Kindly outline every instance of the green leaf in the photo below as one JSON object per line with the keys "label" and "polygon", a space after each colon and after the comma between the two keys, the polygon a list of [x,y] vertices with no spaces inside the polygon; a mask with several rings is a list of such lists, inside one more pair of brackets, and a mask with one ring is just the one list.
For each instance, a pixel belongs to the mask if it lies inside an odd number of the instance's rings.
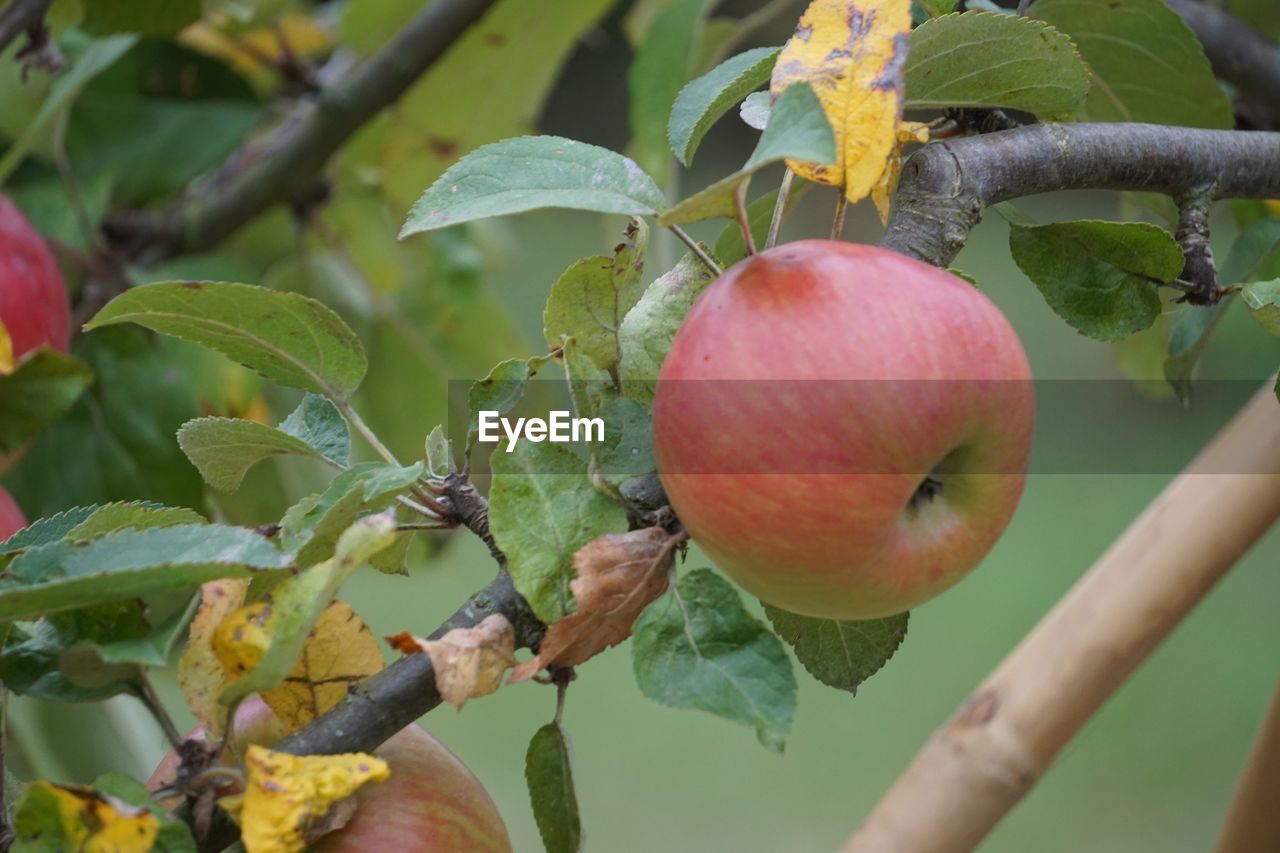
{"label": "green leaf", "polygon": [[1267,218],[1256,221],[1240,231],[1218,272],[1219,284],[1230,285],[1248,281],[1263,272],[1280,251],[1280,219]]}
{"label": "green leaf", "polygon": [[543,313],[544,337],[551,348],[559,347],[564,337],[575,337],[580,348],[603,370],[616,371],[621,355],[619,331],[623,318],[644,292],[644,257],[648,241],[648,226],[642,219],[632,219],[612,257],[596,256],[583,259],[570,266],[553,285]]}
{"label": "green leaf", "polygon": [[573,778],[570,744],[567,735],[556,721],[540,728],[534,735],[527,750],[525,773],[534,817],[547,853],[576,853],[582,849],[583,836],[579,810]]}
{"label": "green leaf", "polygon": [[443,425],[436,425],[428,435],[425,441],[425,453],[428,476],[434,479],[442,480],[456,470],[451,443],[445,434]]}
{"label": "green leaf", "polygon": [[193,596],[186,606],[176,610],[166,619],[157,625],[143,637],[123,639],[110,642],[100,642],[96,644],[96,654],[101,661],[108,664],[132,663],[145,666],[164,666],[173,659],[174,652],[185,638],[185,631],[199,604],[199,597]]}
{"label": "green leaf", "polygon": [[1280,335],[1280,279],[1258,282],[1251,282],[1244,287],[1241,297],[1250,313],[1267,332],[1273,335]]}
{"label": "green leaf", "polygon": [[165,282],[134,287],[114,299],[85,326],[87,330],[127,321],[213,349],[282,384],[345,399],[359,386],[367,367],[364,349],[358,337],[336,313],[317,301],[295,293],[287,293],[249,285],[207,282]]}
{"label": "green leaf", "polygon": [[669,144],[680,162],[688,166],[702,139],[713,124],[749,94],[768,81],[780,48],[764,47],[746,51],[728,59],[706,74],[692,81],[681,89],[671,110],[667,131]]}
{"label": "green leaf", "polygon": [[184,507],[167,507],[149,502],[134,501],[113,503],[96,508],[85,520],[67,532],[65,538],[72,540],[88,540],[126,529],[155,529],[182,524],[203,524],[207,521],[199,513]]}
{"label": "green leaf", "polygon": [[659,217],[659,222],[665,226],[717,217],[731,217],[735,215],[735,199],[738,193],[744,192],[752,175],[764,166],[789,158],[824,164],[831,164],[836,160],[835,137],[825,113],[811,87],[802,83],[786,87],[775,103],[770,121],[751,156],[741,169],[681,202]]}
{"label": "green leaf", "polygon": [[468,392],[468,403],[470,414],[467,442],[469,448],[474,444],[479,432],[479,413],[483,411],[497,412],[499,416],[507,413],[519,403],[524,395],[526,384],[550,358],[545,356],[525,359],[507,359],[494,366],[485,378],[472,384]]}
{"label": "green leaf", "polygon": [[81,546],[66,539],[29,549],[11,561],[5,577],[0,580],[0,620],[30,619],[47,613],[84,607],[113,599],[134,598],[163,591],[197,586],[205,581],[225,577],[247,577],[259,572],[286,570],[291,561],[265,538],[247,529],[221,525],[187,524],[155,529],[118,531]]}
{"label": "green leaf", "polygon": [[393,545],[396,540],[396,522],[391,512],[360,519],[342,533],[329,559],[302,571],[272,589],[270,593],[270,611],[264,626],[270,635],[270,641],[256,666],[243,676],[225,687],[220,695],[221,703],[230,704],[252,693],[269,689],[283,682],[295,663],[317,620],[332,601],[347,578],[356,570]]}
{"label": "green leaf", "polygon": [[841,621],[801,616],[764,604],[764,610],[778,635],[794,648],[797,658],[808,672],[819,681],[838,690],[855,693],[860,685],[882,668],[898,649],[907,632],[909,616],[907,612],[880,619]]}
{"label": "green leaf", "polygon": [[767,127],[772,109],[771,97],[768,91],[752,92],[742,102],[739,109],[740,119],[751,128],[764,131]]}
{"label": "green leaf", "polygon": [[634,400],[622,396],[609,377],[598,369],[592,360],[581,351],[573,338],[564,341],[563,364],[577,416],[581,418],[598,419],[604,423],[602,440],[584,442],[591,480],[609,496],[616,496],[618,487],[630,479],[656,470],[652,447],[652,420],[648,409]]}
{"label": "green leaf", "polygon": [[1079,332],[1102,341],[1116,341],[1150,326],[1162,311],[1157,285],[1173,281],[1181,272],[1184,261],[1180,247],[1166,230],[1147,223],[1120,223],[1084,220],[1035,226],[1010,225],[1009,245],[1016,264],[1037,286],[1053,310]]}
{"label": "green leaf", "polygon": [[548,624],[573,610],[569,582],[576,576],[571,561],[577,550],[601,534],[626,531],[627,524],[624,510],[595,489],[589,477],[587,464],[563,444],[519,442],[512,453],[494,453],[490,460],[493,474],[489,511],[490,529],[506,558],[516,589],[524,596],[539,619]]}
{"label": "green leaf", "polygon": [[114,63],[137,42],[136,36],[124,35],[89,42],[81,49],[77,49],[68,68],[61,73],[53,84],[38,112],[25,128],[20,136],[9,146],[0,162],[0,185],[4,184],[13,172],[35,145],[45,139],[57,121],[72,105],[88,83]]}
{"label": "green leaf", "polygon": [[640,166],[651,174],[658,175],[660,183],[667,172],[667,123],[678,94],[694,72],[694,62],[710,4],[709,0],[676,0],[656,17],[637,50],[628,75],[630,98],[631,150]]}
{"label": "green leaf", "polygon": [[622,355],[619,372],[623,392],[629,397],[646,405],[651,404],[659,372],[676,333],[697,296],[711,283],[712,276],[702,263],[688,252],[674,268],[650,284],[623,320],[618,334]]}
{"label": "green leaf", "polygon": [[17,623],[12,626],[0,656],[0,677],[7,688],[17,694],[45,700],[78,702],[101,700],[128,690],[140,681],[137,666],[103,668],[95,682],[79,684],[67,677],[59,665],[64,651],[81,639],[72,631],[47,619],[42,619],[34,623]]}
{"label": "green leaf", "polygon": [[478,219],[554,207],[634,215],[654,215],[666,206],[664,197],[651,178],[630,159],[601,147],[553,136],[531,136],[505,140],[478,148],[454,164],[428,189],[413,208],[399,236],[403,237]]}
{"label": "green leaf", "polygon": [[319,455],[340,465],[346,465],[350,463],[351,443],[348,425],[336,406],[327,399],[318,395],[307,394],[294,410],[280,425],[280,430],[303,441]]}
{"label": "green leaf", "polygon": [[[378,174],[381,189],[397,212],[408,209],[421,193],[460,157],[487,143],[534,132],[545,102],[581,39],[614,4],[614,0],[557,0],[551,3],[531,3],[526,0],[498,0],[476,24],[468,28],[386,114],[385,130],[372,129],[380,143],[366,155],[359,144],[347,147],[341,156],[351,168]],[[370,49],[379,48],[422,9],[422,4],[382,0],[356,0],[344,4],[344,30],[367,29],[369,20],[390,16],[380,34],[361,41]]]}
{"label": "green leaf", "polygon": [[93,381],[93,373],[83,361],[72,356],[64,355],[46,347],[41,347],[24,358],[12,373],[0,376],[0,451],[13,452],[69,411],[83,392]]}
{"label": "green leaf", "polygon": [[18,464],[6,474],[6,486],[32,515],[48,515],[78,505],[142,499],[172,506],[200,507],[205,490],[197,471],[189,465],[173,437],[182,423],[200,413],[189,375],[180,368],[183,353],[192,349],[170,339],[158,338],[137,327],[107,328],[79,338],[74,351],[91,365],[96,380],[66,415],[42,431]]}
{"label": "green leaf", "polygon": [[1090,70],[1093,82],[1088,98],[1076,117],[1082,120],[1146,122],[1206,128],[1232,129],[1234,121],[1232,105],[1216,79],[1197,38],[1181,17],[1162,0],[1124,0],[1120,2],[1098,2],[1094,0],[1036,0],[1029,13],[1071,37]]}
{"label": "green leaf", "polygon": [[1225,315],[1226,308],[1232,300],[1228,296],[1213,307],[1187,306],[1174,322],[1170,330],[1168,354],[1163,366],[1164,375],[1182,404],[1187,407],[1192,402],[1192,380],[1195,369],[1212,333]]}
{"label": "green leaf", "polygon": [[287,511],[281,521],[281,541],[284,549],[295,552],[297,566],[310,566],[332,557],[340,537],[359,518],[384,509],[409,490],[425,469],[421,461],[405,468],[378,462],[357,464],[336,476],[323,492],[304,499]]}
{"label": "green leaf", "polygon": [[916,2],[924,11],[929,17],[934,18],[951,13],[955,10],[957,4],[957,0],[916,0]]}
{"label": "green leaf", "polygon": [[698,709],[754,727],[762,745],[781,752],[796,706],[796,683],[786,651],[777,637],[747,612],[736,589],[710,570],[700,569],[681,577],[673,590],[647,607],[633,627],[633,670],[640,689],[649,698],[674,707]]}
{"label": "green leaf", "polygon": [[278,429],[256,422],[237,418],[207,417],[189,421],[178,431],[178,443],[209,485],[228,493],[237,490],[248,470],[261,461],[275,455],[290,454],[330,461],[345,466],[350,454],[350,438],[346,422],[330,401],[317,395],[308,395]]}
{"label": "green leaf", "polygon": [[85,4],[85,14],[80,26],[93,35],[102,35],[128,32],[156,36],[172,36],[201,17],[201,0],[93,0]]}
{"label": "green leaf", "polygon": [[1003,107],[1027,111],[1045,118],[1064,118],[1078,111],[1090,88],[1089,72],[1070,39],[1052,27],[1026,17],[972,11],[933,18],[913,30],[904,75],[906,109],[928,109],[952,106]]}
{"label": "green leaf", "polygon": [[51,543],[63,539],[70,532],[95,513],[101,507],[96,506],[76,507],[54,515],[37,519],[26,527],[14,533],[0,544],[0,555],[9,554],[28,548]]}

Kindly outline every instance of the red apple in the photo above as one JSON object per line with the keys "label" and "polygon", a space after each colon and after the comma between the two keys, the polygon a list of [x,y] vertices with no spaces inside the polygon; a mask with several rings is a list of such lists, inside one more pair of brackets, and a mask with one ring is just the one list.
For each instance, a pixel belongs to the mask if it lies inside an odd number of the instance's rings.
{"label": "red apple", "polygon": [[[358,809],[346,827],[326,835],[308,849],[328,853],[353,853],[410,850],[426,853],[510,853],[512,847],[505,825],[488,793],[467,767],[426,731],[414,723],[399,732],[375,752],[390,764],[391,778],[384,783],[367,785],[356,793]],[[227,756],[228,762],[237,763],[250,742],[269,746],[282,732],[279,722],[264,702],[255,698],[243,704],[236,717],[236,754]],[[180,762],[172,751],[160,762],[147,785],[156,791],[172,782]],[[197,728],[187,738],[205,739],[203,731]]]}
{"label": "red apple", "polygon": [[14,358],[20,358],[30,350],[45,344],[63,353],[68,350],[70,335],[70,311],[68,295],[62,276],[46,244],[17,207],[6,197],[0,195],[0,320],[11,339]]}
{"label": "red apple", "polygon": [[6,539],[19,530],[27,526],[27,521],[21,509],[7,490],[0,486],[0,540]]}
{"label": "red apple", "polygon": [[802,240],[747,258],[713,282],[697,300],[679,330],[661,369],[653,406],[654,447],[660,478],[673,508],[690,536],[727,575],[765,603],[808,616],[842,619],[880,618],[914,607],[955,584],[986,555],[1008,524],[1023,489],[1034,418],[1034,394],[1024,350],[1002,313],[976,288],[946,272],[875,246]]}

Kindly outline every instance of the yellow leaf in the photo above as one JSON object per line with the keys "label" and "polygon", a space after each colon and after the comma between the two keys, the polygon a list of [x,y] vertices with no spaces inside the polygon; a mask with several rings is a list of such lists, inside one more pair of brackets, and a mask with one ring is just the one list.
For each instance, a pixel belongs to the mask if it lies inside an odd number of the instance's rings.
{"label": "yellow leaf", "polygon": [[259,601],[231,612],[217,626],[212,637],[212,648],[230,682],[242,677],[258,665],[271,642],[271,635],[267,626],[273,611],[270,601]]}
{"label": "yellow leaf", "polygon": [[1264,205],[1272,217],[1280,217],[1280,200],[1264,200]]}
{"label": "yellow leaf", "polygon": [[229,710],[228,706],[219,701],[219,696],[229,679],[213,647],[213,637],[220,623],[231,613],[242,605],[249,585],[249,579],[220,579],[201,586],[201,603],[190,625],[187,645],[178,664],[178,680],[187,703],[210,737],[217,738],[223,731]]}
{"label": "yellow leaf", "polygon": [[823,105],[837,138],[837,164],[826,166],[788,161],[788,165],[800,176],[824,184],[842,187],[849,201],[855,202],[867,197],[890,168],[902,111],[903,90],[902,71],[906,58],[910,33],[910,0],[813,0],[801,17],[794,36],[786,43],[776,62],[771,83],[774,98],[790,84],[802,81],[810,83]]}
{"label": "yellow leaf", "polygon": [[9,375],[16,368],[11,339],[7,331],[2,322],[0,322],[0,376]]}
{"label": "yellow leaf", "polygon": [[896,141],[885,170],[871,191],[872,198],[883,224],[887,224],[890,211],[892,193],[896,188],[901,169],[903,147],[910,142],[924,143],[929,140],[929,128],[927,124],[915,122],[902,122],[898,128]]}
{"label": "yellow leaf", "polygon": [[224,31],[231,22],[228,16],[222,15],[190,25],[179,36],[178,41],[187,47],[210,56],[228,61],[239,74],[250,74],[284,58],[290,53],[295,56],[308,57],[323,54],[331,48],[333,43],[329,32],[312,18],[299,12],[289,12],[279,18],[276,26],[256,29],[238,35],[230,34]]}
{"label": "yellow leaf", "polygon": [[320,617],[303,647],[298,661],[280,686],[262,693],[262,698],[283,722],[290,733],[306,725],[346,697],[350,685],[381,670],[384,664],[378,643],[363,621],[346,603],[334,600]]}
{"label": "yellow leaf", "polygon": [[99,792],[91,788],[59,785],[45,781],[36,781],[29,786],[19,807],[18,845],[31,848],[75,850],[84,853],[146,853],[151,850],[159,830],[159,820],[145,808],[134,807]]}
{"label": "yellow leaf", "polygon": [[238,799],[226,798],[220,802],[241,825],[243,842],[248,853],[297,853],[323,833],[340,827],[346,820],[334,820],[333,811],[349,819],[352,810],[340,805],[366,783],[385,781],[391,775],[387,762],[370,755],[296,756],[276,752],[254,745],[246,753],[246,790]]}
{"label": "yellow leaf", "polygon": [[460,710],[467,700],[491,694],[497,690],[507,669],[514,665],[514,628],[502,614],[492,614],[472,628],[453,629],[437,640],[427,640],[403,633],[387,639],[394,647],[405,653],[423,652],[430,657],[437,688],[442,698]]}

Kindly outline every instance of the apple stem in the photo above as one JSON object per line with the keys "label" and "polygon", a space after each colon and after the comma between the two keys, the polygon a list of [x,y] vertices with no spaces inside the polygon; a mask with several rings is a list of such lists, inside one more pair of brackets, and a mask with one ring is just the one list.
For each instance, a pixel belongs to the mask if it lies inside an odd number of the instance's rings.
{"label": "apple stem", "polygon": [[795,177],[795,173],[788,167],[784,173],[778,192],[777,198],[765,242],[765,250],[772,248],[777,244],[782,223]]}
{"label": "apple stem", "polygon": [[756,255],[756,246],[748,215],[745,197],[745,184],[740,186],[734,195],[735,209],[738,224],[742,233],[747,256]]}
{"label": "apple stem", "polygon": [[836,240],[840,239],[843,228],[847,206],[847,199],[842,188],[841,188],[837,201],[831,233],[831,239]]}
{"label": "apple stem", "polygon": [[679,225],[674,224],[666,226],[680,241],[684,243],[695,256],[716,276],[721,275],[723,271],[711,256],[686,232]]}

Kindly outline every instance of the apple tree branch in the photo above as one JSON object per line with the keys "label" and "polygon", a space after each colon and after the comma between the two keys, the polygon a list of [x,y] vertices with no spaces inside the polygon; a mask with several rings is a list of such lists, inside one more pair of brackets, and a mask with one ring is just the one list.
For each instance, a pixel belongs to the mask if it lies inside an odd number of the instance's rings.
{"label": "apple tree branch", "polygon": [[203,251],[219,244],[242,226],[269,209],[307,192],[332,156],[366,123],[393,103],[431,67],[466,30],[486,13],[496,0],[433,0],[375,55],[341,81],[300,103],[265,140],[252,142],[234,153],[225,165],[174,202],[155,209],[118,211],[103,225],[111,242],[131,255],[150,259]]}
{"label": "apple tree branch", "polygon": [[1022,197],[1063,190],[1131,190],[1163,193],[1181,204],[1232,198],[1268,198],[1280,195],[1280,133],[1209,130],[1131,123],[1099,124],[1040,124],[984,135],[940,141],[923,146],[905,163],[882,246],[942,267],[949,266],[988,206]]}

